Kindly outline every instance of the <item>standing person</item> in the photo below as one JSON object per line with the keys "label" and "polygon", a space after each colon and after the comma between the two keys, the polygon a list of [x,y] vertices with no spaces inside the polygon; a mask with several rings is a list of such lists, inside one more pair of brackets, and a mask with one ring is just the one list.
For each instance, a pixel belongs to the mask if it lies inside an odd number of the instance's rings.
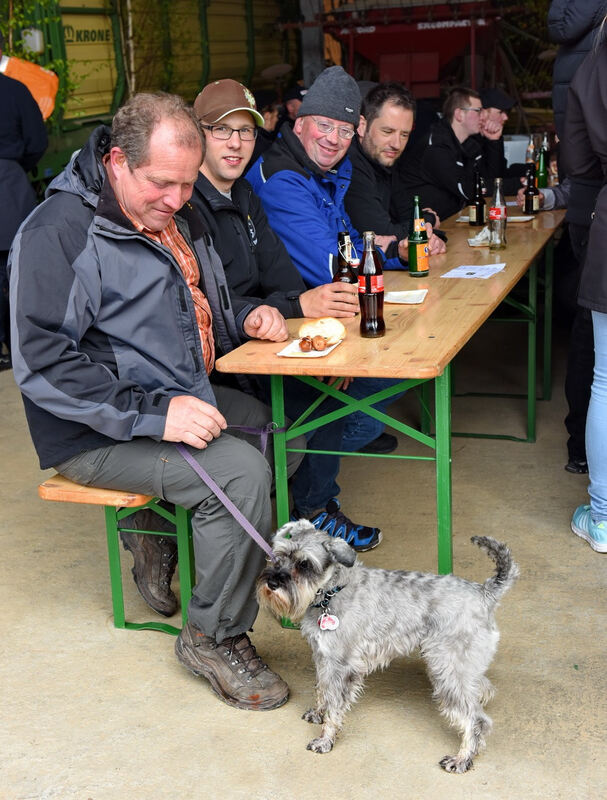
{"label": "standing person", "polygon": [[478,169],[489,191],[495,178],[502,176],[503,162],[503,145],[500,141],[502,131],[482,130],[481,121],[483,106],[479,93],[465,87],[457,87],[450,91],[443,105],[443,118],[432,126],[428,135],[419,141],[406,155],[400,171],[405,191],[411,196],[419,195],[424,205],[429,206],[443,219],[456,213],[469,203],[474,191],[474,169]]}
{"label": "standing person", "polygon": [[[555,125],[558,137],[563,142],[565,117],[567,106],[568,88],[578,68],[591,49],[607,7],[605,0],[578,0],[574,3],[564,0],[553,0],[548,11],[548,32],[550,41],[559,45],[553,68],[553,102]],[[588,471],[585,443],[586,418],[593,372],[594,350],[592,319],[588,308],[577,306],[570,334],[565,387],[565,393],[569,409],[564,422],[569,436],[567,443],[568,459],[565,470],[582,475]],[[565,178],[570,181],[566,220],[572,250],[575,261],[574,269],[576,285],[583,268],[593,210],[602,182],[601,166],[595,165],[596,169],[577,176],[567,175],[561,166],[561,183]]]}
{"label": "standing person", "polygon": [[[51,468],[82,484],[151,494],[193,510],[192,529],[197,580],[188,609],[188,621],[176,641],[176,656],[189,670],[208,679],[218,696],[233,707],[256,710],[276,708],[288,700],[288,687],[258,656],[247,634],[258,612],[253,588],[266,556],[179,454],[173,443],[183,443],[266,540],[271,536],[270,467],[259,451],[244,441],[227,434],[228,423],[247,423],[259,402],[243,393],[221,396],[214,393],[208,377],[231,310],[222,270],[214,264],[212,248],[203,237],[195,238],[195,217],[190,225],[187,206],[203,155],[202,135],[196,117],[180,98],[170,95],[135,94],[115,115],[111,132],[101,126],[51,186],[48,199],[33,212],[15,237],[10,266],[11,307],[15,378],[22,392],[30,431],[42,468]],[[242,338],[287,339],[285,320],[269,307],[257,307],[239,323]]]}
{"label": "standing person", "polygon": [[568,94],[563,151],[566,172],[573,180],[602,173],[602,187],[597,198],[579,290],[578,303],[591,312],[594,335],[594,374],[586,423],[586,451],[590,481],[589,486],[590,503],[579,506],[574,512],[571,524],[573,532],[588,542],[596,552],[607,552],[607,271],[605,267],[604,254],[607,232],[607,100],[605,93],[607,82],[607,43],[602,36],[596,51],[588,55],[574,76]]}
{"label": "standing person", "polygon": [[[347,154],[358,125],[361,100],[358,85],[340,66],[325,68],[305,94],[293,127],[283,126],[275,142],[248,171],[247,177],[262,202],[271,227],[283,241],[292,260],[308,287],[317,287],[331,281],[336,267],[338,234],[342,231],[348,232],[356,251],[362,255],[363,241],[347,214],[344,201],[351,180],[352,166]],[[385,425],[361,412],[355,412],[347,417],[343,443],[345,450],[389,454],[397,445],[396,437],[383,432]],[[397,382],[385,379],[357,378],[349,389],[350,394],[358,398],[366,397]],[[407,246],[401,240],[395,257],[384,260],[383,269],[406,269]],[[395,236],[376,236],[376,243],[382,248],[397,240]],[[382,411],[395,398],[374,405]],[[383,251],[379,249],[380,258],[385,259]]]}
{"label": "standing person", "polygon": [[[414,123],[415,102],[409,90],[397,81],[375,84],[363,98],[359,125],[348,154],[352,167],[352,179],[345,198],[345,207],[356,230],[370,229],[381,235],[394,236],[395,240],[387,247],[386,256],[393,256],[398,252],[399,242],[408,239],[413,209],[413,197],[405,194],[395,182],[394,168],[407,146]],[[433,232],[433,226],[438,221],[436,216],[429,208],[426,215],[430,254],[445,252],[444,242]]]}
{"label": "standing person", "polygon": [[[242,174],[249,162],[257,133],[263,121],[250,91],[236,80],[224,79],[208,84],[195,99],[194,108],[204,131],[206,152],[191,200],[192,205],[202,216],[223,264],[237,321],[261,304],[272,306],[286,317],[353,317],[359,308],[356,287],[331,283],[307,290],[284,245],[271,228],[260,201]],[[317,527],[333,536],[343,538],[358,551],[370,550],[381,542],[381,533],[378,528],[354,523],[344,514],[337,499],[340,489],[336,482],[340,465],[340,457],[310,453],[305,456],[291,483],[295,517],[311,519]],[[319,396],[316,390],[294,379],[285,378],[286,414],[296,420]],[[343,418],[313,431],[307,443],[311,450],[342,450]],[[265,402],[270,402],[270,385],[266,376],[259,376],[250,389]],[[327,413],[332,407],[339,408],[339,402],[327,398],[311,418]],[[223,383],[232,376],[214,372],[211,380]]]}
{"label": "standing person", "polygon": [[[39,107],[26,86],[19,81],[4,75],[0,72],[0,275],[0,370],[10,368],[10,330],[7,267],[8,256],[13,238],[19,226],[36,205],[36,195],[26,175],[38,162],[47,148],[47,133]],[[4,41],[0,32],[0,60],[2,56]]]}

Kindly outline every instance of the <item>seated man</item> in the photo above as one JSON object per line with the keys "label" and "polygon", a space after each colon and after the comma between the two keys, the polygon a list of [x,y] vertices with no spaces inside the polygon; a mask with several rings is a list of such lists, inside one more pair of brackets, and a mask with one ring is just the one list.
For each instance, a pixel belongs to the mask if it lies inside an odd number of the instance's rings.
{"label": "seated man", "polygon": [[[351,182],[345,198],[345,207],[354,226],[359,230],[370,229],[381,235],[394,236],[396,240],[388,246],[387,255],[391,255],[398,251],[398,243],[403,239],[407,243],[413,213],[413,197],[397,190],[393,180],[394,166],[405,150],[413,127],[415,104],[412,94],[401,84],[394,81],[375,85],[363,98],[360,122],[348,154],[353,166]],[[445,243],[434,234],[432,226],[436,221],[436,215],[430,212],[426,218],[430,254],[445,252]]]}
{"label": "seated man", "polygon": [[[256,133],[263,119],[256,109],[252,94],[240,83],[227,78],[205,86],[196,99],[194,108],[204,131],[206,152],[191,200],[192,205],[200,212],[223,264],[237,321],[262,304],[273,306],[286,317],[353,317],[358,310],[356,286],[332,283],[308,290],[280,240],[270,227],[259,199],[242,176],[254,146]],[[381,542],[381,533],[377,528],[354,524],[339,508],[337,479],[340,462],[339,456],[311,454],[305,456],[292,481],[291,488],[296,517],[306,517],[331,535],[343,538],[358,551],[370,550]],[[296,420],[318,397],[318,392],[297,380],[286,378],[284,384],[287,415]],[[313,432],[307,442],[311,450],[341,450],[345,419],[340,419]],[[266,402],[270,402],[270,386],[267,376],[258,376],[256,382],[246,388]],[[326,399],[312,418],[340,406],[337,401]],[[210,380],[223,384],[232,376],[214,372]]]}
{"label": "seated man", "polygon": [[[248,171],[247,178],[262,201],[270,225],[283,241],[292,260],[309,288],[321,286],[332,279],[337,260],[338,232],[346,230],[350,235],[355,249],[362,255],[363,245],[361,236],[351,223],[344,205],[344,198],[350,182],[352,169],[347,153],[359,121],[360,93],[356,82],[340,67],[329,67],[321,73],[307,92],[298,111],[293,129],[283,126],[275,142]],[[384,425],[365,414],[357,412],[347,418],[343,450],[358,451],[373,441],[373,452],[388,453],[396,447],[396,437],[382,433]],[[384,379],[356,378],[348,392],[357,398],[365,397],[394,383]],[[407,248],[400,242],[397,246],[397,256],[384,260],[383,269],[406,269]],[[395,236],[377,236],[376,243],[384,247],[397,240]],[[376,405],[382,412],[390,399]],[[380,257],[385,257],[379,248]]]}
{"label": "seated man", "polygon": [[418,142],[405,156],[399,171],[407,195],[419,195],[423,206],[429,206],[443,219],[456,213],[469,204],[474,192],[474,168],[478,170],[485,183],[488,193],[492,194],[494,178],[503,176],[503,143],[499,142],[501,132],[481,131],[482,102],[478,93],[470,89],[461,87],[450,90],[443,106],[443,118],[432,126],[428,135]]}
{"label": "seated man", "polygon": [[[478,136],[482,143],[482,136],[498,142],[501,150],[501,165],[499,174],[503,177],[503,188],[506,194],[516,194],[520,186],[520,179],[525,175],[526,163],[515,163],[508,166],[504,151],[503,129],[508,119],[508,112],[515,106],[515,101],[499,87],[480,89],[480,95],[483,108],[481,115],[481,132]],[[491,192],[491,187],[487,187],[487,191]]]}
{"label": "seated man", "polygon": [[[227,325],[223,307],[230,304],[220,270],[214,271],[211,248],[177,212],[190,197],[203,155],[202,135],[195,115],[178,96],[136,94],[116,113],[111,130],[99,128],[52,185],[48,200],[32,212],[15,239],[10,267],[14,372],[23,396],[30,431],[43,469],[51,467],[82,484],[151,494],[193,510],[192,525],[197,581],[188,610],[189,619],[176,641],[176,656],[187,669],[208,679],[220,698],[234,707],[257,710],[279,707],[288,699],[288,686],[263,663],[247,635],[259,611],[252,590],[266,556],[178,453],[173,442],[183,442],[266,540],[271,536],[271,469],[256,448],[226,433],[227,426],[252,418],[263,423],[258,401],[238,391],[223,397],[221,411],[207,375],[213,369],[216,341],[214,333]],[[274,308],[259,306],[240,322],[241,337],[287,339],[286,325]]]}

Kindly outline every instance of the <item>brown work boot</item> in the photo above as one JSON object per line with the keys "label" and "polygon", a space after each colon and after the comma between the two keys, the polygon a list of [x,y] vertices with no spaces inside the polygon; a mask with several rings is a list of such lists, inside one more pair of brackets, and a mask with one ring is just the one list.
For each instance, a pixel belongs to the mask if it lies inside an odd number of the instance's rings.
{"label": "brown work boot", "polygon": [[[176,595],[171,589],[171,581],[177,565],[177,545],[174,538],[148,534],[121,532],[120,535],[124,548],[133,554],[134,562],[132,573],[137,587],[142,597],[152,609],[163,616],[170,617],[178,610],[179,605]],[[140,511],[129,520],[129,527],[146,528],[150,530],[158,529],[161,520],[159,516],[148,511]],[[153,514],[153,520],[148,516]]]}
{"label": "brown work boot", "polygon": [[176,641],[175,650],[178,660],[195,675],[203,676],[209,681],[214,692],[227,704],[237,708],[251,710],[268,710],[280,707],[288,700],[289,692],[287,684],[262,661],[245,633],[225,639],[220,643],[202,633],[189,621],[184,627]]}

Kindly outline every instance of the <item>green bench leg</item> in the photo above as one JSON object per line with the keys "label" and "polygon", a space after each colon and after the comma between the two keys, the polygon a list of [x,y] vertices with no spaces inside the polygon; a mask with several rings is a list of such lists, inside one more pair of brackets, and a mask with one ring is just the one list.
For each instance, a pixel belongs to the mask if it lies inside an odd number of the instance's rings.
{"label": "green bench leg", "polygon": [[[125,617],[124,598],[120,557],[120,541],[119,536],[121,518],[148,507],[159,514],[153,501],[145,506],[123,509],[108,506],[104,507],[113,613],[115,627],[133,630],[154,630],[178,636],[181,629],[167,623],[152,621],[140,623],[127,622]],[[174,515],[162,508],[162,515],[176,526],[174,534],[163,531],[144,531],[150,535],[175,536],[177,540],[178,559],[180,582],[180,594],[183,626],[187,621],[187,609],[196,580],[191,531],[191,511],[176,505]]]}

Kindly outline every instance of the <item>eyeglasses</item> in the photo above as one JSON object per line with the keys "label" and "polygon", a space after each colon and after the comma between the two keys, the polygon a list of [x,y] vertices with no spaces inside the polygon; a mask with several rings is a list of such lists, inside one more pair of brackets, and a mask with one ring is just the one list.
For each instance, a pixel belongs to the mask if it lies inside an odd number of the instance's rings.
{"label": "eyeglasses", "polygon": [[318,120],[312,116],[313,121],[320,132],[327,135],[333,132],[337,128],[338,134],[340,138],[348,140],[352,139],[355,132],[353,128],[345,127],[340,127],[324,121]]}
{"label": "eyeglasses", "polygon": [[202,127],[210,131],[213,138],[220,140],[229,140],[235,132],[237,132],[241,141],[253,141],[257,137],[258,129],[255,127],[244,127],[239,129],[235,129],[225,125],[209,125],[201,123]]}
{"label": "eyeglasses", "polygon": [[481,108],[483,107],[460,107],[460,110],[463,110],[467,112],[469,111],[473,111],[479,114],[480,114],[483,109]]}

